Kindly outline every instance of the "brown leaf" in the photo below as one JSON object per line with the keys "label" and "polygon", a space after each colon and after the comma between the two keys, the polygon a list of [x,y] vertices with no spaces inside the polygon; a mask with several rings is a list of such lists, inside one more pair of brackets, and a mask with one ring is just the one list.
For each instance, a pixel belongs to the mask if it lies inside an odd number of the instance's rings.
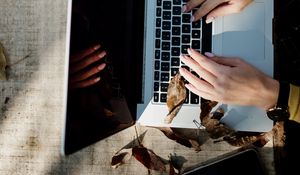
{"label": "brown leaf", "polygon": [[149,170],[153,170],[162,172],[166,172],[166,168],[165,164],[161,158],[155,154],[152,150],[148,149],[142,145],[138,146],[133,147],[132,152],[134,157],[140,162]]}
{"label": "brown leaf", "polygon": [[218,108],[217,110],[212,113],[206,114],[208,115],[202,118],[202,125],[205,126],[206,130],[209,134],[210,138],[215,139],[219,138],[234,132],[234,130],[233,130],[225,125],[226,124],[221,123],[220,120],[223,117],[224,113],[224,112],[222,108]]}
{"label": "brown leaf", "polygon": [[200,121],[204,120],[202,119],[208,116],[213,108],[214,107],[218,104],[217,102],[204,99],[205,98],[201,98],[201,102],[200,107],[201,111],[200,116]]}
{"label": "brown leaf", "polygon": [[166,115],[164,122],[168,124],[172,122],[172,121],[179,111],[186,98],[186,89],[183,81],[180,74],[178,72],[171,80],[168,87],[167,94],[167,105],[169,113]]}
{"label": "brown leaf", "polygon": [[176,142],[189,148],[193,147],[192,146],[192,145],[189,140],[181,137],[175,134],[171,128],[167,127],[159,127],[161,128],[157,128],[159,129],[170,139],[176,141]]}
{"label": "brown leaf", "polygon": [[4,50],[0,42],[0,80],[6,80],[6,68],[7,64],[5,55],[4,54]]}
{"label": "brown leaf", "polygon": [[127,162],[132,156],[132,148],[127,148],[129,149],[123,149],[116,153],[112,158],[111,162],[111,166],[114,168],[116,168],[121,165]]}

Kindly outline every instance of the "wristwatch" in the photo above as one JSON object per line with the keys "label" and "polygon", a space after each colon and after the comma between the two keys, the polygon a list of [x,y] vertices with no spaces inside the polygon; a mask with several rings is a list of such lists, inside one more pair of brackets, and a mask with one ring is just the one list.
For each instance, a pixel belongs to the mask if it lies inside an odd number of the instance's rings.
{"label": "wristwatch", "polygon": [[284,121],[288,120],[290,115],[289,113],[288,106],[288,102],[290,89],[290,85],[289,83],[280,81],[279,83],[280,85],[279,89],[279,93],[277,103],[275,107],[271,108],[266,111],[267,117],[274,121],[275,122],[280,121]]}

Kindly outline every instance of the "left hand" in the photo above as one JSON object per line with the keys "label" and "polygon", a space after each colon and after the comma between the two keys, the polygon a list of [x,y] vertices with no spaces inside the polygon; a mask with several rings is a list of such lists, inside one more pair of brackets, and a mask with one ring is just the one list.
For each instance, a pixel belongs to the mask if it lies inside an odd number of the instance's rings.
{"label": "left hand", "polygon": [[185,86],[192,92],[206,99],[227,104],[258,106],[263,109],[268,109],[274,106],[277,101],[279,90],[279,84],[277,80],[275,80],[239,58],[225,58],[215,56],[210,53],[206,53],[207,57],[192,49],[187,49],[190,56],[184,55],[180,55],[181,61],[198,74],[200,78],[183,68],[179,70],[182,76],[190,83]]}

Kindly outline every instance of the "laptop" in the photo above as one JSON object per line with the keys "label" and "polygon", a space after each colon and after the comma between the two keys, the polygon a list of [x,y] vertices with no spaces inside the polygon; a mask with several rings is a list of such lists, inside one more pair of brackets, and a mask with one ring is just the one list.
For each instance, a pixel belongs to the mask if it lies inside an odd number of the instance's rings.
{"label": "laptop", "polygon": [[[185,54],[184,47],[193,47],[203,53],[207,51],[211,51],[217,55],[241,57],[267,74],[273,77],[273,67],[274,61],[273,53],[272,34],[273,0],[255,0],[241,12],[216,19],[212,24],[212,26],[205,24],[204,20],[199,24],[189,22],[190,13],[180,14],[184,21],[184,15],[188,16],[186,22],[180,29],[185,30],[185,24],[189,26],[192,32],[195,30],[200,31],[200,44],[194,44],[199,39],[191,37],[191,41],[182,45],[179,52]],[[153,67],[156,67],[156,62],[151,58],[156,58],[156,53],[160,52],[163,60],[164,41],[163,37],[158,39],[157,34],[158,29],[157,25],[164,16],[164,12],[167,13],[170,8],[173,14],[174,9],[185,4],[185,1],[179,1],[173,0],[172,7],[168,7],[168,1],[160,1],[154,2],[150,0],[146,2],[145,40],[144,61],[145,62],[144,73],[143,103],[138,105],[138,109],[139,123],[143,125],[172,127],[191,128],[199,127],[199,117],[200,113],[199,106],[200,101],[196,95],[189,92],[187,96],[187,101],[182,107],[177,115],[173,120],[171,124],[165,124],[164,119],[168,111],[165,103],[165,91],[160,80],[156,81],[156,77],[163,79],[165,76],[164,71],[157,76],[153,71]],[[267,118],[264,111],[255,107],[247,106],[236,106],[223,104],[219,104],[213,110],[221,106],[225,110],[225,114],[221,121],[234,129],[242,131],[257,131],[261,132],[270,131],[274,123]],[[157,40],[161,40],[161,47],[156,48]],[[171,77],[173,72],[171,67],[170,73],[166,75]],[[178,16],[172,14],[171,21]],[[180,37],[184,41],[184,32]],[[153,18],[161,13],[161,17]],[[171,38],[173,38],[174,31],[173,30]],[[163,10],[166,5],[168,9]],[[176,26],[172,24],[172,29]],[[171,55],[171,65],[173,60]],[[160,85],[155,85],[157,81]],[[160,6],[157,8],[158,2]],[[160,12],[160,8],[162,8],[162,12]],[[178,54],[175,56],[177,60]],[[170,46],[173,48],[177,46]]]}
{"label": "laptop", "polygon": [[[178,71],[179,67],[186,66],[178,60],[181,53],[187,54],[186,49],[191,47],[201,52],[209,51],[219,55],[228,56],[238,56],[245,59],[269,75],[273,76],[273,56],[272,33],[273,1],[254,1],[242,13],[217,19],[211,24],[206,24],[203,20],[191,23],[190,19],[191,15],[195,10],[189,13],[181,13],[181,8],[187,0],[147,0],[143,1],[131,0],[118,0],[113,2],[101,1],[68,0],[68,13],[67,28],[64,97],[64,113],[62,141],[62,155],[68,155],[73,153],[117,133],[137,123],[146,126],[163,127],[198,128],[201,97],[187,91],[187,98],[179,112],[170,125],[163,122],[168,112],[166,101],[167,84]],[[97,83],[89,87],[71,90],[68,84],[70,55],[87,47],[94,43],[101,43],[102,49],[106,50],[108,54],[104,60],[107,64],[106,68],[98,74],[102,79]],[[225,115],[221,120],[235,129],[243,131],[270,131],[274,123],[266,117],[264,112],[254,107],[233,106],[224,104],[218,104],[225,108]]]}

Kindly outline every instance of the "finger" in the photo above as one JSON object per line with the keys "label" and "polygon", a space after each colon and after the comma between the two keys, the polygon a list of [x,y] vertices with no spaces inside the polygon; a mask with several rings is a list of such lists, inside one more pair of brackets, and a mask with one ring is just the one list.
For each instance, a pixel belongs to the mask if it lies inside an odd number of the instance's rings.
{"label": "finger", "polygon": [[72,73],[77,72],[82,69],[83,69],[88,66],[103,58],[106,54],[105,50],[104,52],[103,50],[102,52],[94,55],[82,60],[77,62],[71,66],[70,67],[70,71],[71,75]]}
{"label": "finger", "polygon": [[80,52],[76,54],[73,55],[75,56],[71,56],[70,62],[72,63],[78,61],[91,54],[100,48],[102,46],[99,44],[96,45],[91,47]]}
{"label": "finger", "polygon": [[220,70],[222,69],[221,65],[207,58],[203,55],[196,51],[196,50],[189,48],[188,51],[188,53],[195,61],[209,72],[215,76],[218,77],[219,75]]}
{"label": "finger", "polygon": [[101,78],[99,77],[95,77],[97,78],[93,78],[86,80],[82,81],[73,83],[71,85],[71,89],[80,88],[82,88],[90,86],[100,81]]}
{"label": "finger", "polygon": [[212,100],[215,101],[213,98],[213,97],[210,93],[202,91],[196,88],[194,85],[190,84],[186,84],[185,87],[189,90],[195,94],[196,94],[200,97],[204,98],[208,100]]}
{"label": "finger", "polygon": [[211,57],[210,60],[212,60],[219,64],[226,66],[235,67],[239,65],[240,65],[241,61],[239,58],[233,58],[217,57]]}
{"label": "finger", "polygon": [[212,10],[218,6],[221,2],[216,0],[212,0],[208,1],[205,1],[193,15],[194,22],[195,21],[200,20],[201,18],[207,14]]}
{"label": "finger", "polygon": [[106,65],[107,64],[103,63],[86,71],[82,73],[75,75],[70,81],[72,82],[70,83],[75,82],[81,81],[87,79],[92,76],[104,69]]}
{"label": "finger", "polygon": [[191,84],[196,87],[198,88],[196,89],[206,92],[211,92],[213,88],[213,86],[207,82],[203,80],[202,80],[188,71],[184,68],[180,68],[179,70],[181,75]]}
{"label": "finger", "polygon": [[214,85],[215,80],[216,82],[216,77],[205,69],[194,60],[187,56],[181,55],[180,58],[183,63],[184,63],[194,71],[202,78],[211,84]]}
{"label": "finger", "polygon": [[192,10],[194,8],[198,6],[204,2],[204,0],[191,0],[187,2],[185,6],[183,6],[182,11],[183,12],[188,12]]}
{"label": "finger", "polygon": [[206,19],[206,23],[208,23],[212,22],[215,18],[228,15],[229,14],[238,13],[240,10],[236,8],[235,7],[235,6],[227,4],[223,4],[225,5],[220,5],[222,6],[217,7],[208,14]]}

